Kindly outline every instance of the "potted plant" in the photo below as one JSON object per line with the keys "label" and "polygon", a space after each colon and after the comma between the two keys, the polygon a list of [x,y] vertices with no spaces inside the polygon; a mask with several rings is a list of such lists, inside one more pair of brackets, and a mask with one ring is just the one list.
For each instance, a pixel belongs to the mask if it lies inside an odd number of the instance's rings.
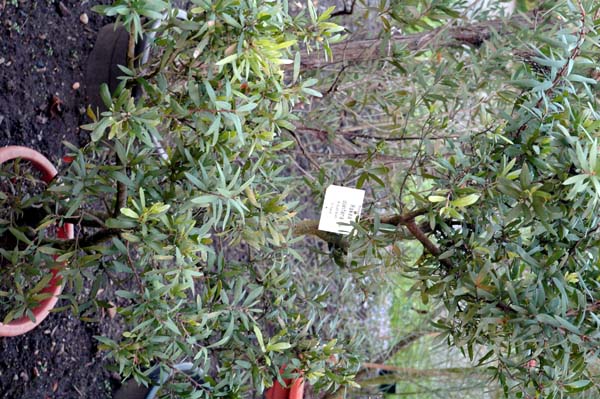
{"label": "potted plant", "polygon": [[[0,336],[14,336],[23,334],[33,329],[44,320],[55,305],[62,290],[61,278],[58,274],[60,265],[50,270],[50,274],[40,280],[40,283],[35,286],[33,296],[35,305],[31,309],[21,306],[20,311],[11,312],[7,315],[1,315],[4,321],[0,323]],[[42,181],[47,184],[53,180],[57,173],[56,169],[48,159],[38,152],[29,148],[17,146],[0,147],[0,165],[19,159],[28,163],[36,170],[40,172]],[[72,224],[66,223],[57,227],[55,234],[59,239],[72,239],[74,235]],[[23,234],[13,226],[13,234],[18,235]],[[4,195],[2,200],[8,200],[8,196]],[[28,240],[23,235],[22,240]],[[36,268],[41,265],[31,265]],[[8,254],[5,250],[2,255]],[[38,298],[39,302],[34,299]]]}
{"label": "potted plant", "polygon": [[[119,339],[97,336],[101,350],[106,351],[123,377],[132,377],[139,383],[149,383],[151,365],[159,364],[160,373],[167,375],[183,360],[208,373],[202,386],[189,379],[169,387],[174,394],[239,395],[252,389],[262,392],[269,387],[282,364],[289,364],[326,388],[350,382],[355,361],[339,362],[334,373],[323,373],[326,359],[341,348],[334,343],[323,343],[314,337],[306,300],[299,304],[287,259],[294,255],[292,230],[295,208],[285,200],[290,181],[282,172],[285,166],[283,151],[292,144],[283,131],[293,127],[293,106],[318,93],[312,87],[317,80],[301,78],[298,43],[327,48],[342,28],[326,20],[332,9],[319,17],[309,1],[308,14],[291,18],[284,3],[225,1],[213,4],[199,2],[187,12],[187,20],[178,19],[165,1],[120,2],[96,10],[113,17],[129,31],[129,50],[150,26],[154,33],[152,57],[137,69],[131,57],[119,69],[125,74],[114,91],[101,84],[100,96],[107,110],[98,115],[89,108],[90,143],[82,149],[68,144],[70,165],[41,195],[45,214],[40,226],[74,224],[78,234],[64,241],[36,236],[27,251],[16,251],[11,262],[17,268],[30,252],[49,253],[70,266],[59,271],[69,290],[62,295],[83,318],[98,319],[101,309],[117,304],[117,319],[126,327]],[[136,99],[130,88],[133,84],[143,88],[144,95]]]}

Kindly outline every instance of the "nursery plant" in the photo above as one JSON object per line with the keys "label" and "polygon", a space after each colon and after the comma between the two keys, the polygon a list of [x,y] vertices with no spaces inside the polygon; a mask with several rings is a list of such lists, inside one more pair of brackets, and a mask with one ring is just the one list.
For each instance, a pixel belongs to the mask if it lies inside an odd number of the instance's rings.
{"label": "nursery plant", "polygon": [[[19,245],[2,249],[2,256],[10,265],[2,269],[2,281],[20,281],[29,274],[59,267],[65,290],[62,296],[84,320],[95,320],[102,309],[116,309],[124,329],[119,339],[96,337],[122,376],[147,384],[152,371],[170,375],[175,364],[186,360],[206,374],[202,382],[183,376],[163,392],[181,397],[241,397],[263,391],[277,380],[285,387],[284,378],[298,378],[300,373],[317,388],[333,388],[350,383],[355,365],[353,358],[335,356],[340,350],[335,341],[321,342],[317,326],[310,327],[311,308],[318,309],[318,299],[307,292],[299,292],[292,283],[289,257],[298,256],[291,247],[298,239],[292,231],[296,204],[285,199],[290,182],[280,153],[292,144],[281,137],[281,130],[293,128],[293,107],[320,93],[312,88],[317,80],[301,78],[299,48],[328,52],[329,43],[338,40],[342,28],[326,20],[332,9],[319,16],[309,2],[306,14],[290,17],[286,1],[195,1],[180,20],[169,4],[159,0],[137,2],[119,1],[96,10],[115,19],[130,32],[130,49],[152,28],[154,34],[149,61],[136,68],[135,52],[131,51],[128,65],[121,66],[123,81],[112,93],[103,84],[100,91],[105,110],[88,108],[90,143],[81,149],[66,143],[72,153],[63,158],[62,171],[42,193],[33,193],[28,201],[14,201],[2,195],[2,233],[14,236]],[[7,308],[1,319],[6,323],[28,313],[40,296],[9,289],[1,291]],[[75,238],[63,241],[39,233],[45,227],[75,225]],[[33,225],[18,224],[19,217],[35,208],[41,216]],[[144,92],[138,99],[131,95],[133,85]],[[3,169],[7,180],[11,178],[9,167]]]}
{"label": "nursery plant", "polygon": [[[433,320],[440,339],[459,348],[500,382],[507,397],[560,397],[597,387],[598,307],[598,115],[596,95],[598,2],[584,0],[519,4],[520,13],[506,23],[495,19],[483,24],[467,20],[459,2],[409,1],[379,10],[387,34],[368,54],[389,80],[344,66],[325,92],[336,101],[315,103],[317,126],[300,111],[302,103],[319,94],[316,79],[305,78],[299,46],[306,57],[340,54],[348,43],[334,44],[342,29],[326,20],[332,9],[319,16],[309,1],[305,13],[291,18],[285,2],[193,1],[185,19],[178,19],[167,3],[152,0],[100,6],[97,11],[117,18],[131,33],[129,65],[122,67],[123,83],[111,94],[104,85],[101,94],[108,111],[89,110],[91,143],[81,150],[72,146],[66,169],[34,203],[46,211],[37,228],[74,223],[76,238],[64,241],[44,237],[6,217],[3,227],[23,245],[1,252],[16,273],[36,255],[48,268],[67,261],[61,273],[68,288],[63,296],[82,317],[93,319],[99,309],[115,307],[126,327],[120,339],[97,338],[122,375],[143,382],[158,367],[166,376],[176,363],[189,360],[206,374],[202,383],[184,378],[169,389],[187,397],[245,397],[300,375],[318,390],[333,390],[331,397],[341,397],[359,369],[355,352],[344,352],[341,343],[320,339],[327,287],[297,285],[293,259],[303,260],[296,248],[311,234],[328,242],[340,271],[360,274],[401,263],[424,302],[435,301],[445,307]],[[350,236],[319,233],[316,220],[298,220],[297,192],[311,190],[319,200],[330,182],[367,189],[366,209]],[[304,147],[302,153],[316,170],[301,184],[288,169],[289,151],[293,144],[282,132],[290,130],[337,139],[362,150],[319,164]],[[159,20],[149,62],[135,67],[135,43]],[[405,241],[418,242],[424,251],[416,264],[407,266]],[[343,116],[367,122],[364,129],[349,130]],[[130,95],[133,84],[144,92],[137,100]],[[23,211],[18,203],[3,203],[16,214]],[[8,298],[20,305],[21,298],[9,291]],[[356,88],[366,81],[374,84],[361,92]]]}
{"label": "nursery plant", "polygon": [[[335,143],[332,151],[320,151],[305,138],[305,153],[318,161],[321,173],[307,179],[317,193],[333,180],[368,190],[366,209],[353,237],[345,239],[347,267],[359,269],[403,265],[400,270],[415,281],[412,291],[434,306],[442,304],[444,309],[431,317],[440,342],[462,349],[464,356],[499,382],[508,398],[566,397],[587,390],[598,393],[598,192],[598,137],[597,62],[599,4],[591,1],[559,1],[517,2],[516,14],[504,19],[498,11],[481,13],[458,2],[410,1],[378,7],[385,30],[379,40],[349,42],[347,55],[362,64],[329,65],[328,98],[315,103],[296,131],[315,139],[326,137]],[[405,264],[406,240],[419,242],[424,253],[414,265]],[[371,49],[369,62],[357,56],[368,41]],[[344,55],[345,46],[332,47]]]}

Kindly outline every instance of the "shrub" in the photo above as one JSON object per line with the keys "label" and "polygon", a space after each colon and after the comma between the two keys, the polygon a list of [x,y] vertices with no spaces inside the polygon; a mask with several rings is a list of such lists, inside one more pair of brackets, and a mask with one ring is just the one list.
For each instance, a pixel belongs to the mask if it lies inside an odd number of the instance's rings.
{"label": "shrub", "polygon": [[[84,318],[93,318],[96,310],[113,306],[98,294],[114,285],[118,312],[126,327],[119,340],[97,337],[123,376],[143,381],[159,366],[165,374],[177,362],[186,358],[207,373],[203,385],[188,378],[171,389],[192,398],[215,396],[241,397],[270,386],[284,364],[290,372],[300,372],[319,388],[333,388],[350,382],[355,364],[352,358],[336,357],[341,350],[335,341],[322,342],[308,319],[307,307],[319,309],[318,298],[302,298],[292,280],[290,258],[297,255],[291,246],[300,239],[293,235],[295,205],[285,198],[291,181],[284,172],[286,165],[280,152],[293,143],[281,139],[281,130],[292,128],[294,106],[319,93],[310,87],[317,81],[303,79],[299,70],[299,45],[327,50],[330,42],[338,39],[341,28],[327,21],[328,12],[318,17],[310,2],[307,16],[290,17],[285,1],[196,1],[183,21],[166,2],[151,0],[142,2],[119,1],[97,9],[108,16],[116,15],[131,33],[132,43],[165,14],[166,18],[157,28],[150,61],[137,69],[122,65],[124,79],[113,94],[103,85],[101,94],[107,110],[99,115],[89,108],[91,142],[81,150],[70,145],[69,166],[36,201],[47,212],[39,227],[70,222],[76,224],[77,238],[62,242],[38,236],[26,242],[26,248],[3,252],[15,266],[41,258],[47,265],[69,262],[62,274],[71,290],[63,295]],[[144,94],[139,100],[132,97],[131,85],[143,88]],[[29,229],[7,220],[3,225],[19,232]],[[7,203],[15,214],[24,210]]]}

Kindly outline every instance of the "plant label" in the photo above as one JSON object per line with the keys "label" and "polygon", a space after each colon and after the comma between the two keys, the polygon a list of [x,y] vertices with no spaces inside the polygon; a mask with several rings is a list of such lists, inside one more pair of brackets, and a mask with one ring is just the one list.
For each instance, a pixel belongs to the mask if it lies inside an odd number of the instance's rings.
{"label": "plant label", "polygon": [[365,194],[364,190],[357,189],[333,185],[331,185],[326,189],[323,207],[321,213],[318,229],[324,231],[346,235],[349,234],[352,229],[351,223],[357,221],[360,215]]}

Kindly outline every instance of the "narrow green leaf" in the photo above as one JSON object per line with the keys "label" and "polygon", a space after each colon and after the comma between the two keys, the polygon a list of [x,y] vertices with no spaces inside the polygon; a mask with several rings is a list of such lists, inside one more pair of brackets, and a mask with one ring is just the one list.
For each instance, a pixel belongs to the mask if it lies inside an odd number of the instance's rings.
{"label": "narrow green leaf", "polygon": [[218,341],[210,345],[208,348],[212,348],[221,346],[227,343],[230,339],[233,333],[234,323],[234,315],[232,314],[231,313],[229,325],[224,333],[222,338]]}
{"label": "narrow green leaf", "polygon": [[451,201],[451,204],[456,207],[466,207],[473,204],[477,202],[481,195],[477,194],[471,194],[464,197],[459,198],[455,200]]}
{"label": "narrow green leaf", "polygon": [[198,85],[195,81],[191,80],[189,81],[188,82],[188,92],[190,96],[190,98],[196,107],[199,107],[201,104],[200,99],[200,95]]}
{"label": "narrow green leaf", "polygon": [[169,316],[165,322],[164,320],[164,325],[170,330],[176,334],[179,335],[181,335],[181,333],[178,328],[177,326]]}
{"label": "narrow green leaf", "polygon": [[216,63],[215,65],[220,66],[230,63],[234,61],[238,58],[238,54],[232,54],[224,58],[217,62]]}
{"label": "narrow green leaf", "polygon": [[268,344],[266,348],[267,350],[268,351],[281,352],[292,347],[293,346],[289,343],[285,342],[280,342],[272,344]]}
{"label": "narrow green leaf", "polygon": [[257,325],[253,325],[253,330],[260,346],[263,353],[267,352],[264,344],[264,341],[262,333]]}
{"label": "narrow green leaf", "polygon": [[139,215],[136,212],[129,208],[121,208],[120,211],[122,214],[128,217],[135,219],[139,219]]}

